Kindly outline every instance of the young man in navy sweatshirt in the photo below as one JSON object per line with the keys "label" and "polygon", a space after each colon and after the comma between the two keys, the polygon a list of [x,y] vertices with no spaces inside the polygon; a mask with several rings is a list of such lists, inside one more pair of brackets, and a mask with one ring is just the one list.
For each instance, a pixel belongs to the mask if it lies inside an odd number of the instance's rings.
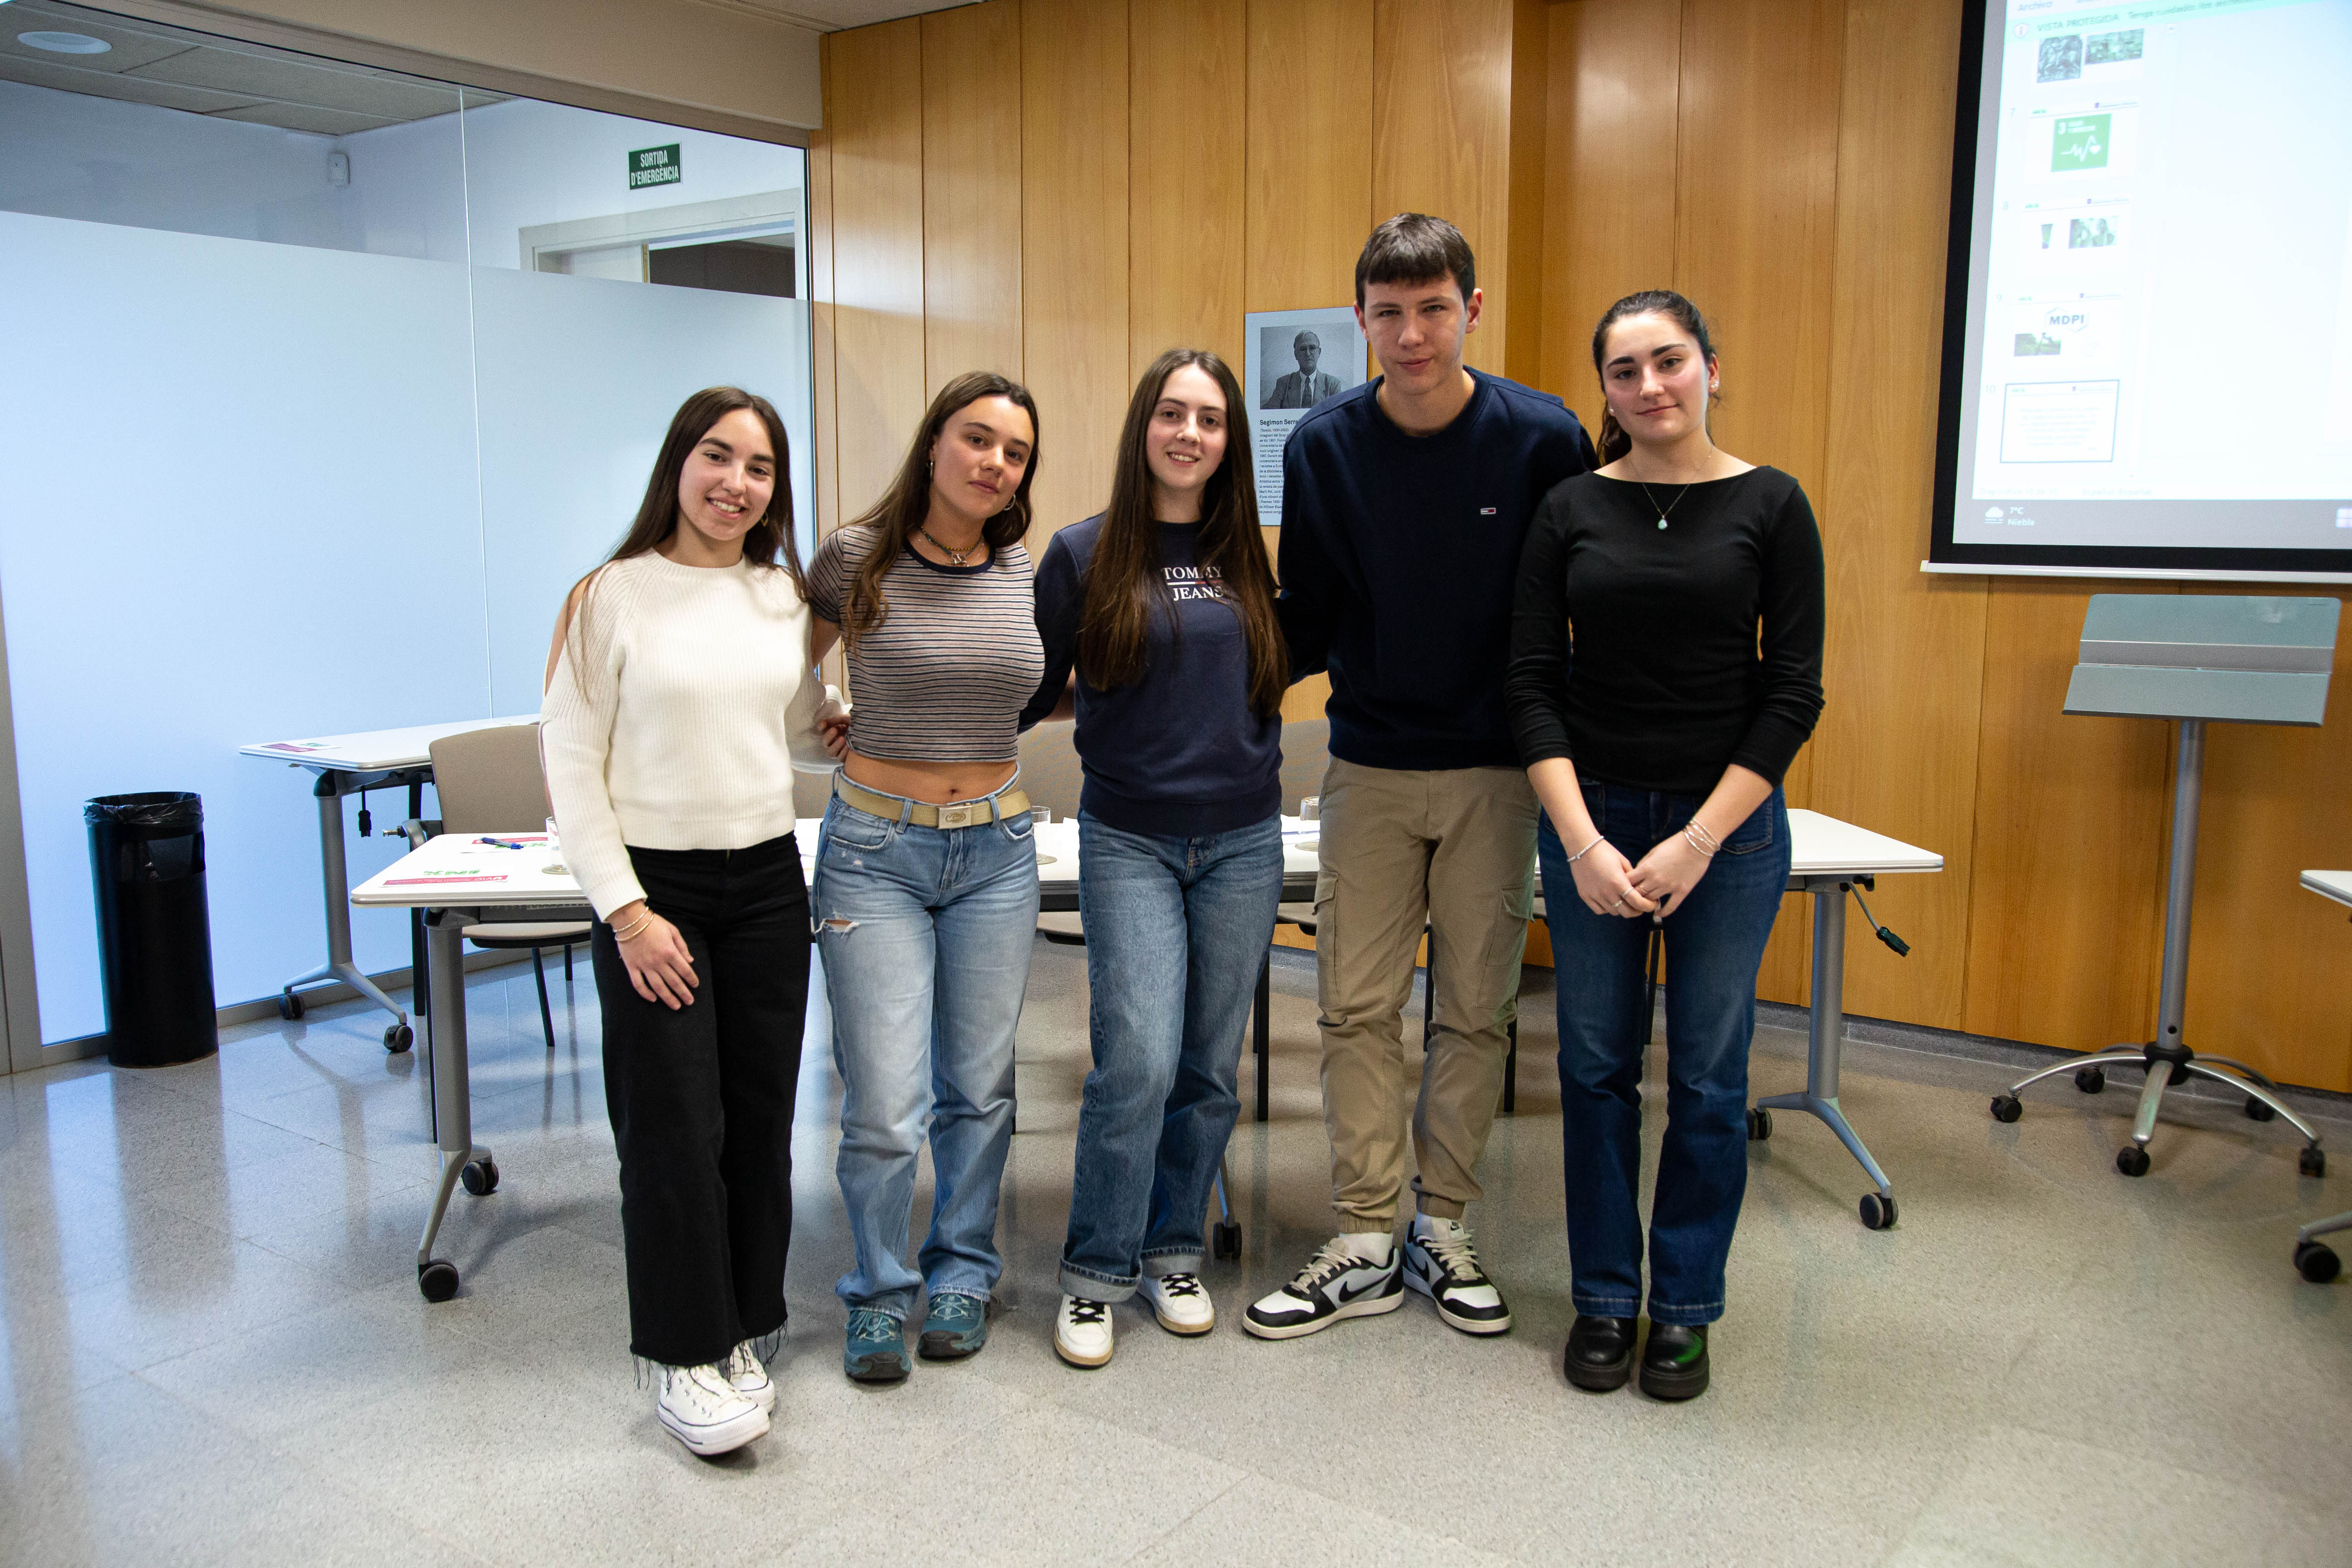
{"label": "young man in navy sweatshirt", "polygon": [[[1289,1338],[1399,1306],[1407,1285],[1430,1297],[1444,1322],[1467,1333],[1499,1334],[1510,1327],[1508,1306],[1478,1261],[1463,1214],[1482,1193],[1474,1173],[1497,1106],[1529,913],[1538,804],[1514,750],[1503,700],[1511,608],[1521,541],[1538,503],[1558,482],[1596,465],[1591,442],[1559,399],[1464,366],[1464,345],[1482,309],[1471,250],[1444,219],[1404,213],[1376,227],[1356,267],[1357,313],[1383,373],[1370,384],[1323,401],[1297,426],[1285,448],[1279,607],[1297,678],[1328,669],[1330,764],[1322,787],[1317,937],[1324,1094],[1339,1232],[1287,1286],[1250,1307],[1244,1326],[1258,1337]],[[1401,1026],[1426,919],[1436,1005],[1416,1103]],[[1402,1192],[1409,1116],[1417,1208],[1400,1249],[1393,1231]]]}

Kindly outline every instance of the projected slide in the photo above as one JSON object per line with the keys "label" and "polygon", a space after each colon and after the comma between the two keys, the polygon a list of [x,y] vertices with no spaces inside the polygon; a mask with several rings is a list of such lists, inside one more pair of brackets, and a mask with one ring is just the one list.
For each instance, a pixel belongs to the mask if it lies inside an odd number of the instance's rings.
{"label": "projected slide", "polygon": [[[2069,564],[2247,566],[2352,570],[2352,0],[1987,1],[1978,95],[1974,169],[1959,171],[1969,225],[1965,334],[1948,354],[1939,547],[1998,547],[1998,557],[2022,564],[2036,551],[2063,552]],[[1948,361],[1956,346],[1966,355],[1957,378]]]}

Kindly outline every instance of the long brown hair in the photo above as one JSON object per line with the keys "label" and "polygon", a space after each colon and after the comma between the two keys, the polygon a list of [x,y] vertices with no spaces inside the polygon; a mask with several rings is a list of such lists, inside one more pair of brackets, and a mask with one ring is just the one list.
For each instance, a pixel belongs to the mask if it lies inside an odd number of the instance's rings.
{"label": "long brown hair", "polygon": [[1217,354],[1204,350],[1175,348],[1159,357],[1138,382],[1126,414],[1103,524],[1087,568],[1077,652],[1077,665],[1091,685],[1104,690],[1135,680],[1143,674],[1148,621],[1157,612],[1177,625],[1174,605],[1161,569],[1146,442],[1150,423],[1171,375],[1186,365],[1200,369],[1215,382],[1225,398],[1228,435],[1223,458],[1204,483],[1198,563],[1204,576],[1221,574],[1223,594],[1234,607],[1248,643],[1250,709],[1262,718],[1278,714],[1288,680],[1288,653],[1274,610],[1275,582],[1259,525],[1250,440],[1240,388],[1231,369]]}
{"label": "long brown hair", "polygon": [[1039,423],[1034,397],[1024,386],[994,372],[972,371],[955,377],[935,395],[893,481],[880,498],[851,525],[873,528],[878,536],[856,571],[844,596],[842,629],[845,643],[853,648],[860,637],[881,624],[889,611],[881,583],[928,516],[932,482],[932,449],[949,421],[960,411],[984,398],[1003,396],[1028,413],[1033,428],[1030,455],[1011,503],[984,521],[982,534],[993,563],[1000,550],[1025,537],[1031,520],[1030,487],[1037,469]]}
{"label": "long brown hair", "polygon": [[1620,320],[1634,316],[1654,313],[1667,316],[1693,338],[1704,360],[1712,361],[1717,357],[1706,319],[1688,298],[1672,290],[1645,290],[1619,299],[1605,311],[1593,333],[1591,351],[1595,371],[1602,379],[1603,409],[1598,441],[1601,466],[1612,463],[1631,451],[1632,439],[1622,428],[1608,405],[1602,361],[1608,330]]}
{"label": "long brown hair", "polygon": [[581,638],[595,583],[610,565],[656,551],[675,535],[680,517],[678,486],[688,457],[721,418],[737,410],[751,410],[761,420],[772,444],[775,464],[774,485],[767,509],[743,538],[743,559],[751,565],[784,570],[804,601],[808,586],[793,532],[793,507],[789,477],[789,441],[782,420],[770,401],[734,386],[717,386],[693,393],[678,408],[661,444],[642,499],[628,530],[604,560],[574,586],[565,635],[576,679],[580,676]]}

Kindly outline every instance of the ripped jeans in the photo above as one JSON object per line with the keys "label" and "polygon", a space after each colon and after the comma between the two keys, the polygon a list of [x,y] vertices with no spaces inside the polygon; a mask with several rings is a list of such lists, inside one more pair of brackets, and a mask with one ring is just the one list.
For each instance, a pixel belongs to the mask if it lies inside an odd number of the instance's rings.
{"label": "ripped jeans", "polygon": [[[1003,1267],[994,1241],[1000,1187],[1013,1126],[1014,1035],[1023,1003],[1039,904],[1037,866],[1029,814],[946,830],[877,817],[835,798],[823,822],[812,905],[835,1030],[835,1055],[845,1089],[837,1169],[856,1257],[835,1291],[850,1307],[873,1307],[902,1320],[913,1310],[918,1286],[988,1298]],[[906,1260],[919,1151],[929,1136],[935,1184],[930,1226],[914,1269]]]}

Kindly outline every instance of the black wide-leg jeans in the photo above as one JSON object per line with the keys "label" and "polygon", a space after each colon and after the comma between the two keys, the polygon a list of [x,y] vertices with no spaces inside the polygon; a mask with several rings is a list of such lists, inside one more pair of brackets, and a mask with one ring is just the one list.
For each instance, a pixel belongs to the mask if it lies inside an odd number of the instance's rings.
{"label": "black wide-leg jeans", "polygon": [[677,925],[689,949],[699,983],[690,1005],[675,1010],[635,993],[608,924],[593,927],[593,956],[603,1019],[603,1056],[608,1109],[618,1151],[633,1354],[659,1364],[688,1366],[723,1362],[739,1343],[773,1334],[786,1321],[783,1280],[792,1224],[791,1136],[807,996],[812,940],[807,894],[795,840],[789,833],[744,850],[628,851],[651,909]]}

